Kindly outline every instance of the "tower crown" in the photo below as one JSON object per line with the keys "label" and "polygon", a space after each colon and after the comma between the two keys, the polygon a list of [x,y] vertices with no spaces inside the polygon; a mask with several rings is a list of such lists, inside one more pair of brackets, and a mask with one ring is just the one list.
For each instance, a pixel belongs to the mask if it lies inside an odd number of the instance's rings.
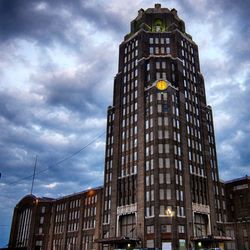
{"label": "tower crown", "polygon": [[126,37],[125,35],[125,39],[137,32],[138,30],[143,29],[149,32],[170,32],[178,28],[181,32],[185,33],[185,25],[183,21],[178,17],[176,9],[172,9],[170,10],[167,8],[163,8],[162,9],[161,4],[156,3],[154,8],[148,8],[147,10],[141,9],[138,11],[138,15],[131,23],[131,32]]}

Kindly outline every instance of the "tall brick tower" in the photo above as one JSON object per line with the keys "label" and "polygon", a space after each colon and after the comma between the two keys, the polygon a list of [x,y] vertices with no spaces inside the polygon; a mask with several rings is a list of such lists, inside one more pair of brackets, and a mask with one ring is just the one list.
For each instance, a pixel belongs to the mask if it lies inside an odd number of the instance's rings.
{"label": "tall brick tower", "polygon": [[200,70],[198,48],[190,35],[186,33],[184,22],[179,18],[175,9],[162,8],[160,4],[156,4],[154,8],[150,8],[146,10],[140,9],[137,16],[131,23],[131,31],[125,37],[119,48],[119,65],[117,74],[114,81],[113,105],[108,108],[104,190],[103,191],[103,213],[101,233],[101,241],[103,249],[126,249],[139,247],[161,249],[190,249],[195,246],[204,247],[218,246],[223,240],[223,233],[222,222],[225,221],[222,203],[223,193],[221,191],[218,173],[212,113],[211,107],[206,102],[204,80]]}

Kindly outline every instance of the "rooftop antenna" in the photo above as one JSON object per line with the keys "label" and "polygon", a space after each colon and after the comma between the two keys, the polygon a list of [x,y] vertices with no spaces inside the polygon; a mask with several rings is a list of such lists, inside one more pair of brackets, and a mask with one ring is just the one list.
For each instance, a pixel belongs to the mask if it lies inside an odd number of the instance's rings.
{"label": "rooftop antenna", "polygon": [[33,189],[35,177],[36,169],[37,161],[37,157],[36,155],[35,161],[33,175],[32,183],[31,188],[31,195],[33,193]]}

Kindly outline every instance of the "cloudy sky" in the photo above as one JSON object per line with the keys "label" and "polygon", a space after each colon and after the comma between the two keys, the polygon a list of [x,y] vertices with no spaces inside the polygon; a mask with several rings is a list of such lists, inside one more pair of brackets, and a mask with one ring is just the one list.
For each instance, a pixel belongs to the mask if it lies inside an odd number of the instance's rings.
{"label": "cloudy sky", "polygon": [[[72,0],[43,1],[25,0],[0,0],[0,171],[2,175],[0,182],[0,247],[7,244],[13,208],[18,201],[30,191],[33,168],[36,156],[38,157],[37,168],[38,174],[35,181],[34,195],[57,197],[102,184],[103,176],[104,146],[107,106],[112,103],[113,79],[117,71],[118,47],[125,34],[129,32],[130,22],[136,16],[139,9],[153,7],[155,2],[144,0],[125,1],[113,0]],[[185,21],[187,30],[199,46],[201,69],[205,78],[208,103],[213,107],[216,135],[218,159],[221,179],[227,180],[250,174],[250,115],[249,111],[250,97],[250,35],[249,0],[228,1],[224,0],[171,0],[167,1],[158,1],[165,7],[177,9],[179,16]]]}

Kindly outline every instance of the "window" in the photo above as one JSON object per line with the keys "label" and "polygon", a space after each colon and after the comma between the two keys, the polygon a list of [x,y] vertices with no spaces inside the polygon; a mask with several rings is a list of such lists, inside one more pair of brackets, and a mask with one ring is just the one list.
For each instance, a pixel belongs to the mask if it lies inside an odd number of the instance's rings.
{"label": "window", "polygon": [[164,189],[160,189],[159,192],[160,190],[159,194],[160,192],[160,200],[164,200]]}
{"label": "window", "polygon": [[171,200],[171,189],[166,189],[166,193],[167,195],[166,199],[169,200]]}
{"label": "window", "polygon": [[36,247],[41,247],[39,248],[35,248],[38,249],[42,249],[42,240],[37,240],[36,243]]}
{"label": "window", "polygon": [[169,153],[169,144],[165,144],[165,153]]}
{"label": "window", "polygon": [[163,144],[159,144],[158,147],[159,153],[163,153]]}
{"label": "window", "polygon": [[154,225],[149,225],[151,226],[147,226],[147,234],[151,234],[154,233]]}
{"label": "window", "polygon": [[206,236],[207,234],[208,218],[209,217],[205,214],[203,214],[195,213],[194,216],[194,224],[195,236]]}
{"label": "window", "polygon": [[44,222],[44,217],[40,217],[40,224],[43,224]]}
{"label": "window", "polygon": [[163,137],[163,131],[162,130],[158,130],[158,139],[162,139]]}
{"label": "window", "polygon": [[154,248],[154,240],[147,240],[146,243],[146,247],[149,248]]}
{"label": "window", "polygon": [[166,173],[166,184],[171,184],[171,182],[170,173]]}
{"label": "window", "polygon": [[43,232],[43,228],[41,227],[39,227],[38,234],[42,234]]}
{"label": "window", "polygon": [[167,112],[168,110],[167,104],[163,104],[162,106],[162,110],[163,112]]}
{"label": "window", "polygon": [[161,233],[170,233],[171,231],[171,225],[167,225],[169,224],[165,225],[161,225]]}
{"label": "window", "polygon": [[164,205],[160,205],[160,215],[165,215],[165,206]]}
{"label": "window", "polygon": [[120,216],[120,221],[119,219],[120,225],[120,235],[122,236],[126,236],[133,237],[135,233],[135,231],[134,229],[136,224],[135,223],[135,215],[133,214],[129,215]]}
{"label": "window", "polygon": [[178,232],[181,233],[185,233],[185,226],[183,225],[179,225],[178,228]]}
{"label": "window", "polygon": [[167,126],[168,126],[168,118],[166,117],[164,117],[164,125]]}
{"label": "window", "polygon": [[150,69],[150,63],[147,63],[147,71],[151,70]]}
{"label": "window", "polygon": [[46,206],[42,206],[41,209],[41,213],[45,213],[46,208],[44,207]]}
{"label": "window", "polygon": [[170,160],[171,159],[167,158],[165,160],[165,166],[166,168],[170,168]]}
{"label": "window", "polygon": [[159,183],[162,184],[164,183],[164,177],[163,173],[160,173],[159,176]]}

